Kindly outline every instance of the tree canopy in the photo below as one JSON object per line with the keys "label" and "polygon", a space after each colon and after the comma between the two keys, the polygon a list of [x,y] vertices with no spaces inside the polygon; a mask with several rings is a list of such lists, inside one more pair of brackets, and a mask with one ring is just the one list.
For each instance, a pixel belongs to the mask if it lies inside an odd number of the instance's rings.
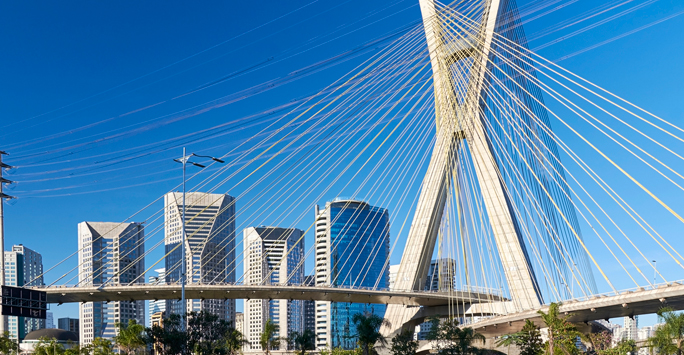
{"label": "tree canopy", "polygon": [[452,317],[441,320],[437,317],[430,320],[431,326],[430,330],[428,334],[428,339],[436,342],[438,353],[440,355],[471,355],[478,354],[482,352],[480,348],[475,346],[476,343],[484,343],[486,339],[482,334],[475,332],[472,328],[468,327],[460,328],[458,320]]}

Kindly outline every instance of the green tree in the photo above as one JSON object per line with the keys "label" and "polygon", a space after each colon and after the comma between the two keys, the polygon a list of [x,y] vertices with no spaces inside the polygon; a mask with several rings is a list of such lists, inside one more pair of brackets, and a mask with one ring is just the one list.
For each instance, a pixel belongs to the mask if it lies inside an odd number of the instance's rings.
{"label": "green tree", "polygon": [[92,355],[114,355],[113,346],[112,342],[110,340],[97,337],[98,338],[94,338],[89,348]]}
{"label": "green tree", "polygon": [[77,342],[69,341],[68,340],[66,348],[65,346],[65,348],[64,355],[90,355],[90,350],[87,346],[81,347]]}
{"label": "green tree", "polygon": [[636,342],[633,340],[621,340],[616,346],[611,349],[607,349],[603,354],[610,355],[635,355],[637,352]]}
{"label": "green tree", "polygon": [[281,338],[276,335],[279,331],[279,326],[270,319],[268,319],[264,326],[263,330],[260,336],[260,344],[261,348],[265,351],[266,355],[269,355],[271,349],[275,349],[280,347]]}
{"label": "green tree", "polygon": [[230,328],[230,323],[220,319],[219,316],[205,311],[199,312],[190,312],[188,315],[188,322],[187,331],[188,341],[187,348],[192,350],[193,353],[199,355],[221,355],[226,353],[226,336]]}
{"label": "green tree", "polygon": [[497,345],[502,346],[516,345],[520,351],[520,355],[539,355],[543,353],[544,348],[539,328],[531,320],[526,320],[525,326],[519,332],[502,337],[497,343]]}
{"label": "green tree", "polygon": [[680,313],[676,313],[671,307],[666,307],[661,309],[657,312],[659,321],[665,324],[656,329],[653,337],[648,340],[648,346],[655,350],[661,355],[670,355],[674,354],[678,355],[682,355],[684,348],[684,314]]}
{"label": "green tree", "polygon": [[416,353],[418,346],[418,342],[414,340],[414,333],[409,329],[404,329],[392,339],[391,347],[391,351],[393,355],[413,355]]}
{"label": "green tree", "polygon": [[116,327],[119,333],[114,337],[114,341],[119,349],[119,353],[129,355],[135,354],[144,349],[147,344],[147,340],[145,334],[145,327],[133,319],[130,319],[128,325],[120,323],[116,323]]}
{"label": "green tree", "polygon": [[479,354],[483,350],[473,345],[478,342],[484,344],[486,339],[483,335],[476,332],[470,327],[460,328],[457,320],[452,317],[442,321],[438,318],[432,318],[430,321],[432,325],[428,334],[428,339],[437,342],[438,355],[460,355]]}
{"label": "green tree", "polygon": [[562,317],[559,314],[559,310],[560,304],[556,303],[551,303],[548,313],[538,310],[539,313],[548,330],[548,339],[545,345],[545,352],[549,355],[559,354],[570,355],[577,355],[579,351],[576,346],[577,337],[584,337],[583,334],[577,331],[576,327],[566,320],[573,314],[569,314]]}
{"label": "green tree", "polygon": [[591,352],[597,354],[602,355],[606,355],[609,350],[611,349],[612,339],[612,333],[608,331],[603,331],[595,333],[590,333],[586,336],[591,344]]}
{"label": "green tree", "polygon": [[315,334],[311,329],[307,329],[302,332],[292,332],[289,337],[289,340],[298,355],[305,355],[307,350],[315,350],[315,341],[316,339]]}
{"label": "green tree", "polygon": [[231,355],[235,355],[240,353],[242,346],[249,343],[244,337],[242,333],[238,329],[231,328],[226,332],[225,346],[226,354]]}
{"label": "green tree", "polygon": [[33,354],[38,355],[62,355],[65,353],[65,349],[63,345],[59,343],[54,339],[46,338],[41,338],[38,343],[34,346],[34,350]]}
{"label": "green tree", "polygon": [[362,355],[363,350],[362,349],[357,347],[357,348],[349,350],[342,349],[341,347],[336,347],[331,349],[329,348],[325,348],[321,350],[320,355]]}
{"label": "green tree", "polygon": [[15,341],[10,338],[10,334],[6,331],[0,338],[0,353],[5,354],[17,353],[18,351],[18,346]]}
{"label": "green tree", "polygon": [[369,313],[362,314],[358,313],[353,315],[352,320],[356,327],[356,331],[358,338],[358,343],[363,351],[363,355],[370,355],[375,353],[374,347],[376,343],[380,343],[381,347],[387,344],[386,339],[380,334],[379,330],[382,325],[389,325],[389,322],[385,319],[375,314]]}
{"label": "green tree", "polygon": [[163,320],[163,326],[154,325],[150,328],[145,329],[149,340],[156,348],[157,352],[161,355],[184,355],[188,354],[187,345],[187,333],[182,330],[183,318],[177,314],[172,314]]}

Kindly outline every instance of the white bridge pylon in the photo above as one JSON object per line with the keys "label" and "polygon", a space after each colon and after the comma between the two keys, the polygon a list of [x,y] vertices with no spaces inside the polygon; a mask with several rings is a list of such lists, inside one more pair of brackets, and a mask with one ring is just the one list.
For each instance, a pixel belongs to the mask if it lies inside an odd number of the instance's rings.
{"label": "white bridge pylon", "polygon": [[[397,275],[394,287],[399,290],[420,290],[424,287],[436,242],[454,169],[458,163],[455,159],[464,139],[468,144],[480,189],[510,293],[512,309],[521,310],[537,309],[541,307],[542,298],[512,210],[487,135],[478,106],[484,88],[487,63],[497,18],[500,14],[501,0],[484,0],[479,33],[473,38],[464,38],[456,43],[446,43],[443,33],[445,29],[433,0],[419,0],[433,73],[437,136]],[[402,327],[417,313],[418,309],[392,304],[387,309],[385,316],[391,325],[383,328],[382,333],[387,336]],[[457,96],[450,66],[455,62],[467,58],[471,61],[466,92]]]}

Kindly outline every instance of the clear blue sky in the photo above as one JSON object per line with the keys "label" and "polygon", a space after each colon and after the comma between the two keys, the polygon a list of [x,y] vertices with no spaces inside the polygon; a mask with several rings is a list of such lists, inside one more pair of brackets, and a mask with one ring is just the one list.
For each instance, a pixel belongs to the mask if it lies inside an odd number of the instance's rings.
{"label": "clear blue sky", "polygon": [[[8,177],[19,182],[11,193],[19,197],[15,205],[5,205],[6,249],[19,242],[43,254],[46,269],[77,249],[76,225],[82,221],[121,221],[180,183],[178,168],[170,159],[179,156],[181,142],[139,151],[155,153],[105,167],[101,161],[122,155],[116,151],[137,152],[136,147],[159,142],[274,107],[320,90],[356,64],[352,61],[203,114],[163,125],[149,126],[133,135],[114,136],[146,121],[164,117],[271,80],[353,48],[421,19],[416,0],[392,1],[293,1],[251,2],[207,1],[196,4],[178,1],[160,2],[5,2],[0,5],[0,69],[3,84],[0,88],[0,150],[9,150],[12,155],[5,160],[20,167]],[[681,106],[684,46],[678,36],[684,32],[684,14],[560,62],[563,66],[678,125],[684,126]],[[684,4],[674,0],[661,0],[589,31],[538,51],[548,59],[558,59],[683,10]],[[529,38],[565,19],[598,7],[597,0],[578,0],[558,11],[524,25]],[[220,156],[253,131],[248,130],[202,142],[184,142],[190,150]],[[531,42],[532,49],[585,26],[580,25]],[[76,305],[53,307],[55,318],[78,314]],[[209,88],[171,100],[209,83],[217,83]],[[68,269],[46,275],[48,284]],[[682,272],[672,268],[671,279],[682,279]],[[682,229],[674,223],[669,230]]]}

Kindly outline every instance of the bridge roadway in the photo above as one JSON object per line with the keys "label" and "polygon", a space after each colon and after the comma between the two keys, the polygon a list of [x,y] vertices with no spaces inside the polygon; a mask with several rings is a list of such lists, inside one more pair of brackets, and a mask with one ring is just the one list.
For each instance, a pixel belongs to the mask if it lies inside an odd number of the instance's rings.
{"label": "bridge roadway", "polygon": [[[286,299],[385,304],[399,304],[411,306],[442,306],[457,303],[473,303],[499,301],[505,300],[498,296],[475,292],[459,291],[447,293],[437,292],[373,290],[354,288],[269,285],[233,285],[229,284],[219,285],[189,284],[186,288],[186,299]],[[47,303],[99,302],[174,299],[180,299],[181,291],[180,285],[159,285],[144,284],[130,286],[76,287],[60,286],[54,287],[34,288],[43,291],[47,291]]]}
{"label": "bridge roadway", "polygon": [[[560,308],[561,314],[571,314],[568,320],[574,323],[585,324],[591,321],[620,317],[655,313],[663,307],[668,306],[676,310],[684,310],[684,284],[677,282],[660,285],[654,289],[646,289],[622,292],[617,295],[607,296],[594,296],[585,300],[573,301],[565,301]],[[498,336],[519,331],[528,319],[543,327],[543,323],[536,309],[522,312],[508,314],[484,319],[471,325],[474,329],[487,337]],[[476,314],[478,306],[485,310],[488,305],[473,305],[468,313]],[[542,306],[541,311],[548,312],[548,306]]]}

